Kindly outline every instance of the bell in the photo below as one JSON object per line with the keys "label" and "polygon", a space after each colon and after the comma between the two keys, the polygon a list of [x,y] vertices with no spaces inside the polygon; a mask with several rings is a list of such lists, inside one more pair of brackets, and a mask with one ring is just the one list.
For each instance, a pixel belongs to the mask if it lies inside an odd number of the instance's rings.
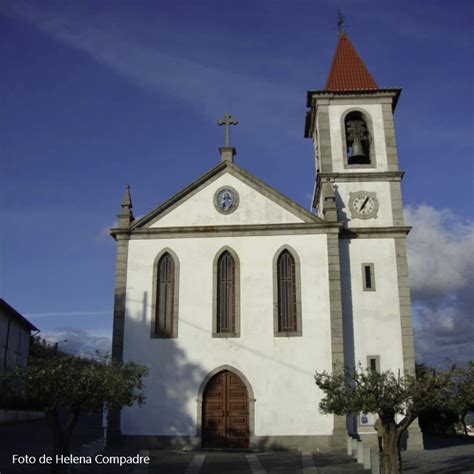
{"label": "bell", "polygon": [[349,164],[366,164],[370,162],[370,161],[366,154],[365,155],[364,147],[361,141],[357,139],[353,141],[352,146],[352,152],[350,157],[349,158]]}
{"label": "bell", "polygon": [[351,157],[354,158],[358,157],[367,158],[364,149],[362,142],[359,140],[354,140],[354,141],[352,145],[352,153]]}

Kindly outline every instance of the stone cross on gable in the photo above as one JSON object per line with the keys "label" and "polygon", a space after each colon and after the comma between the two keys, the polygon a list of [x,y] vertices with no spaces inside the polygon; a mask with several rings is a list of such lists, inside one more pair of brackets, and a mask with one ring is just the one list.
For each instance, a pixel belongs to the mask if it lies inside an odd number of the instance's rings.
{"label": "stone cross on gable", "polygon": [[223,119],[218,120],[217,123],[220,126],[225,125],[226,129],[225,132],[225,147],[230,147],[230,125],[237,125],[238,121],[232,118],[232,117],[229,113],[225,113],[225,118]]}

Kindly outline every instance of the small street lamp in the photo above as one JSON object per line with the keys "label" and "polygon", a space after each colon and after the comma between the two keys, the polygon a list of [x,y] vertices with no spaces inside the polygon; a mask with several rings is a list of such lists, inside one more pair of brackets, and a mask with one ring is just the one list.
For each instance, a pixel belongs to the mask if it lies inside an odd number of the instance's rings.
{"label": "small street lamp", "polygon": [[55,342],[54,347],[54,354],[57,354],[58,350],[58,344],[61,343],[65,343],[69,341],[66,339],[64,340]]}

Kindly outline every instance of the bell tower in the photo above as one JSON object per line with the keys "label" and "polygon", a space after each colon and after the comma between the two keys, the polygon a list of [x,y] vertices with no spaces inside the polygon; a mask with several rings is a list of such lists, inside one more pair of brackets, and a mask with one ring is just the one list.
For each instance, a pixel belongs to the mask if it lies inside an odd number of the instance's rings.
{"label": "bell tower", "polygon": [[395,139],[393,115],[401,92],[400,88],[380,88],[377,84],[354,48],[346,33],[341,28],[336,50],[324,89],[307,91],[307,111],[304,136],[313,140],[316,175],[312,206],[320,216],[324,218],[323,182],[332,182],[335,191],[338,208],[338,220],[344,222],[347,227],[384,227],[404,225],[402,211],[400,184],[403,174],[399,169]]}
{"label": "bell tower", "polygon": [[[414,372],[415,360],[406,246],[406,236],[410,229],[404,225],[401,191],[401,183],[404,173],[399,169],[393,116],[402,89],[379,87],[350,41],[340,19],[338,42],[324,89],[308,91],[305,137],[312,140],[314,147],[315,179],[312,206],[318,215],[327,220],[337,220],[343,224],[339,237],[340,268],[344,340],[344,364],[355,367],[359,364],[370,369]],[[374,430],[365,416],[348,421],[348,430],[357,433],[370,442]],[[410,430],[409,444],[412,449],[422,449],[422,438],[418,426],[414,425]]]}

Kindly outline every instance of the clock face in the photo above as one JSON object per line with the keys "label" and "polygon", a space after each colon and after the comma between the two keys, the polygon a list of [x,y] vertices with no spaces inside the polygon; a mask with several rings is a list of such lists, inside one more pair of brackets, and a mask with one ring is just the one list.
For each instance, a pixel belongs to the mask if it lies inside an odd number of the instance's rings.
{"label": "clock face", "polygon": [[219,212],[227,214],[233,212],[236,208],[238,204],[238,196],[237,191],[230,187],[225,187],[219,189],[216,193],[214,199],[214,203],[216,208]]}
{"label": "clock face", "polygon": [[374,192],[358,191],[360,192],[350,193],[349,205],[352,215],[351,217],[364,219],[373,218],[377,217],[378,207],[378,201]]}

